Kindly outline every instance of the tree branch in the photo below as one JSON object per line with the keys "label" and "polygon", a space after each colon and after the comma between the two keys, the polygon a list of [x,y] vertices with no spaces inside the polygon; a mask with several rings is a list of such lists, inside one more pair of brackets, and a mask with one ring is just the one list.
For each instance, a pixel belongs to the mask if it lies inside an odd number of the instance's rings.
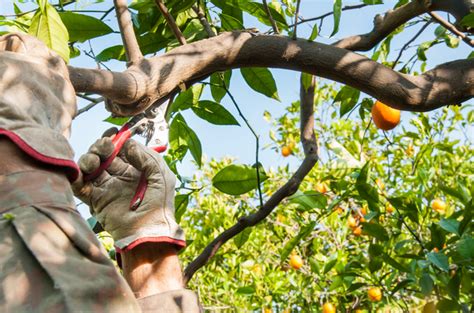
{"label": "tree branch", "polygon": [[130,13],[128,9],[127,2],[126,0],[114,0],[114,4],[116,12],[118,22],[128,62],[127,66],[138,63],[143,57],[138,44],[134,31]]}
{"label": "tree branch", "polygon": [[418,0],[414,0],[396,9],[388,11],[384,16],[378,15],[374,18],[374,27],[372,31],[366,34],[347,37],[333,44],[334,46],[354,51],[367,51],[371,49],[382,40],[386,37],[398,27],[402,25],[411,19],[424,13],[427,11],[426,7]]}
{"label": "tree branch", "polygon": [[197,271],[209,262],[223,244],[243,231],[248,227],[254,226],[267,217],[276,207],[283,200],[297,191],[302,181],[314,166],[318,160],[318,147],[314,132],[314,100],[315,80],[313,76],[312,84],[307,90],[304,89],[302,81],[300,90],[301,102],[301,140],[305,154],[305,158],[300,166],[287,183],[277,190],[263,206],[256,212],[247,216],[240,218],[236,224],[222,233],[210,243],[196,259],[187,266],[184,275],[184,284],[186,285]]}
{"label": "tree branch", "polygon": [[271,12],[269,8],[266,0],[263,0],[263,6],[266,13],[269,19],[272,26],[273,30],[276,34],[279,34],[280,32],[276,23],[271,14]]}
{"label": "tree branch", "polygon": [[98,104],[104,101],[105,99],[106,98],[100,97],[96,99],[91,99],[89,104],[78,110],[76,114],[73,119],[77,118],[80,115],[88,111],[94,107]]}
{"label": "tree branch", "polygon": [[215,33],[212,29],[202,9],[199,5],[196,5],[192,7],[193,11],[196,13],[201,24],[204,28],[209,37],[213,37],[217,35]]}
{"label": "tree branch", "polygon": [[[290,28],[295,26],[296,25],[297,25],[309,22],[323,19],[334,14],[334,11],[332,11],[316,17],[310,18],[307,19],[303,18],[299,21],[297,21],[293,24],[288,26],[290,27]],[[349,5],[345,6],[340,10],[343,11],[357,9],[367,6],[369,5],[365,4],[359,4],[357,5]]]}
{"label": "tree branch", "polygon": [[299,15],[299,12],[301,0],[297,0],[295,16],[295,21],[294,25],[293,34],[292,38],[295,39],[297,38],[297,29],[298,23],[297,23]]}
{"label": "tree branch", "polygon": [[186,40],[184,36],[177,25],[173,17],[169,12],[162,0],[155,0],[156,4],[166,20],[168,25],[181,45],[186,45]]}
{"label": "tree branch", "polygon": [[257,35],[247,32],[227,32],[215,37],[178,47],[163,55],[141,60],[138,64],[132,66],[122,73],[83,69],[70,67],[70,77],[77,92],[91,92],[98,93],[114,101],[116,105],[114,112],[120,115],[133,115],[156,102],[162,102],[171,94],[179,90],[179,85],[185,83],[189,85],[208,76],[213,72],[244,67],[268,67],[288,69],[304,72],[333,80],[353,87],[397,109],[420,112],[433,110],[443,106],[464,102],[474,96],[474,59],[466,59],[445,63],[419,76],[413,76],[396,72],[364,56],[332,46],[300,39],[294,40],[283,36]]}
{"label": "tree branch", "polygon": [[460,31],[453,25],[444,19],[436,13],[432,12],[429,12],[430,16],[435,20],[441,25],[455,35],[461,38],[464,42],[468,44],[469,46],[474,47],[474,40],[469,38],[467,35]]}
{"label": "tree branch", "polygon": [[418,38],[431,23],[431,21],[427,21],[414,36],[407,42],[406,42],[400,50],[400,51],[397,57],[393,63],[392,69],[393,68],[395,68],[403,53],[408,46]]}

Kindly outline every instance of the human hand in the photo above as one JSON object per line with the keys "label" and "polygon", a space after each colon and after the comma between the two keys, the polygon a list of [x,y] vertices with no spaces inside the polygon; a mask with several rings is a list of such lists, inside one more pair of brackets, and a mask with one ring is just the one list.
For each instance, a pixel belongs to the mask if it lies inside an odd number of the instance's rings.
{"label": "human hand", "polygon": [[[104,229],[110,233],[115,240],[115,245],[119,250],[130,249],[143,242],[163,242],[172,243],[182,247],[185,243],[183,231],[175,221],[174,194],[176,179],[164,160],[158,153],[133,140],[129,140],[125,144],[121,152],[114,160],[107,170],[94,180],[86,183],[81,177],[73,185],[73,189],[77,197],[90,206],[91,212],[97,219]],[[114,149],[114,145],[109,137],[104,137],[92,145],[88,153],[82,156],[79,161],[79,167],[84,174],[92,173],[100,166],[100,162],[110,156]],[[130,203],[135,194],[142,173],[144,173],[148,183],[147,191],[141,203],[136,210],[131,210]]]}

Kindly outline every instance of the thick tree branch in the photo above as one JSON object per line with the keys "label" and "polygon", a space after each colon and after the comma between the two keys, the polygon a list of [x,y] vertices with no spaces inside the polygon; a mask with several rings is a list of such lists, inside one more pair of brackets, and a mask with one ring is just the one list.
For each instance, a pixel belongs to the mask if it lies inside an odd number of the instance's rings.
{"label": "thick tree branch", "polygon": [[300,166],[287,183],[275,192],[270,198],[257,212],[244,217],[240,218],[236,224],[222,233],[210,243],[196,259],[188,265],[185,271],[184,278],[184,284],[186,285],[197,271],[209,262],[223,244],[243,231],[247,228],[256,225],[268,216],[276,207],[283,200],[297,191],[302,181],[314,166],[318,160],[318,147],[314,132],[314,99],[315,81],[313,76],[311,86],[305,91],[302,81],[300,91],[301,101],[301,140],[305,154],[305,158]]}
{"label": "thick tree branch", "polygon": [[162,0],[155,0],[156,3],[160,11],[163,15],[166,20],[168,25],[181,45],[185,45],[186,44],[186,40],[184,36],[177,25],[173,17],[169,12]]}
{"label": "thick tree branch", "polygon": [[124,115],[131,115],[158,101],[163,101],[171,94],[176,92],[183,83],[189,84],[202,79],[214,72],[243,67],[268,67],[289,69],[308,73],[333,80],[354,87],[395,108],[411,111],[428,111],[444,106],[463,102],[474,96],[474,59],[468,59],[455,61],[442,64],[422,75],[415,76],[399,73],[364,56],[332,46],[300,39],[294,40],[281,36],[257,35],[246,32],[227,32],[215,37],[176,48],[166,54],[148,59],[142,59],[140,63],[132,66],[123,73],[81,69],[70,67],[72,81],[77,92],[90,92],[99,93],[117,103],[117,113]]}
{"label": "thick tree branch", "polygon": [[474,40],[469,38],[468,36],[460,31],[453,25],[444,19],[436,13],[432,12],[429,12],[430,16],[435,20],[441,25],[455,35],[461,38],[464,42],[468,44],[469,46],[474,47]]}
{"label": "thick tree branch", "polygon": [[366,34],[347,37],[333,44],[334,46],[354,51],[367,51],[371,49],[398,27],[402,25],[411,19],[426,12],[427,10],[425,6],[419,0],[414,0],[394,10],[389,10],[384,16],[378,15],[374,18],[374,27],[372,31]]}
{"label": "thick tree branch", "polygon": [[335,46],[353,51],[367,51],[371,49],[382,40],[397,28],[416,16],[433,11],[442,11],[452,14],[458,21],[466,15],[470,13],[471,7],[470,0],[432,0],[428,1],[422,0],[413,0],[406,4],[393,10],[386,11],[385,16],[377,15],[374,20],[374,27],[371,32],[361,35],[350,36],[334,43]]}
{"label": "thick tree branch", "polygon": [[114,0],[114,4],[116,12],[118,22],[128,62],[128,66],[135,64],[140,61],[143,57],[138,44],[134,31],[130,13],[128,9],[127,2],[126,0]]}

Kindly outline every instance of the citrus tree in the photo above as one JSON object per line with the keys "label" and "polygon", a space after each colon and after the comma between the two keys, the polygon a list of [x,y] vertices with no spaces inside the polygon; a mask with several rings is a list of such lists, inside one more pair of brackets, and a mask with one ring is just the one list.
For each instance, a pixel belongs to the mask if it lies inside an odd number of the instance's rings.
{"label": "citrus tree", "polygon": [[[474,244],[472,224],[474,173],[472,141],[473,109],[467,102],[474,94],[474,54],[429,68],[429,54],[444,46],[456,51],[474,46],[469,36],[474,26],[470,0],[394,1],[392,9],[374,17],[371,32],[331,41],[338,33],[346,13],[382,3],[378,0],[364,0],[350,6],[335,0],[331,11],[318,16],[304,10],[301,1],[142,0],[128,1],[39,1],[35,4],[13,1],[13,14],[0,17],[5,32],[22,31],[35,35],[68,61],[84,53],[91,57],[91,68],[68,67],[78,96],[92,102],[79,108],[78,115],[103,102],[112,115],[105,121],[120,125],[126,118],[151,107],[165,105],[170,126],[167,160],[179,179],[175,202],[177,219],[186,229],[189,239],[187,248],[181,253],[187,285],[200,293],[204,306],[210,309],[323,312],[348,311],[469,311],[473,310]],[[287,104],[283,114],[263,113],[270,126],[269,145],[261,147],[259,130],[242,113],[231,86],[237,70],[253,90],[277,101],[280,97],[271,69],[278,68],[300,71],[299,98]],[[187,124],[185,114],[191,114],[214,125],[243,125],[255,135],[255,163],[242,165],[231,158],[205,160],[201,136]],[[112,37],[120,32],[122,44],[101,47],[101,51],[83,50],[90,41]],[[192,179],[180,174],[177,164],[186,159],[189,154],[198,169]],[[270,148],[286,162],[260,163],[259,152]],[[108,70],[107,64],[115,60],[127,62],[124,72]],[[112,257],[114,253],[107,234],[100,233]],[[229,105],[235,107],[240,116],[231,115]],[[399,39],[414,29],[413,34],[406,40]],[[108,19],[115,12],[117,25]],[[310,32],[299,29],[310,24]],[[400,109],[405,111],[400,125]]]}

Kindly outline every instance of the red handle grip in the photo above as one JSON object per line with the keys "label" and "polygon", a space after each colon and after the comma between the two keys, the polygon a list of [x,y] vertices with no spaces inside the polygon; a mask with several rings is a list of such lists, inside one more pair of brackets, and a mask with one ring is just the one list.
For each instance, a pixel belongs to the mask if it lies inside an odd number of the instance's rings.
{"label": "red handle grip", "polygon": [[114,150],[110,156],[103,162],[100,165],[96,170],[91,173],[84,176],[84,181],[87,182],[95,179],[105,170],[109,167],[122,148],[125,143],[132,135],[132,133],[128,125],[124,125],[111,141],[115,146]]}
{"label": "red handle grip", "polygon": [[[131,201],[130,205],[130,209],[132,210],[136,210],[139,206],[144,198],[148,185],[147,179],[144,173],[142,173],[134,196]],[[153,150],[160,153],[165,151],[167,147],[165,146],[157,146],[159,147],[154,147]]]}

